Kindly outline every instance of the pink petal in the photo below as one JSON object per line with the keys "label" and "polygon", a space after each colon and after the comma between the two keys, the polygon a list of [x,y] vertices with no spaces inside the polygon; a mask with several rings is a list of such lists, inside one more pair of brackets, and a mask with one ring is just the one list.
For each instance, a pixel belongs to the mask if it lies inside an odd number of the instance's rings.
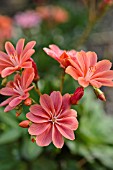
{"label": "pink petal", "polygon": [[89,85],[89,81],[87,81],[83,78],[85,77],[79,77],[78,79],[78,83],[83,87],[85,88],[86,87]]}
{"label": "pink petal", "polygon": [[52,125],[48,127],[43,133],[36,137],[36,141],[37,145],[42,146],[47,146],[51,143],[52,139]]}
{"label": "pink petal", "polygon": [[85,52],[83,51],[79,52],[77,52],[76,57],[77,60],[79,65],[80,65],[81,70],[84,72],[88,71],[87,70],[87,60],[88,60]]}
{"label": "pink petal", "polygon": [[30,108],[30,113],[31,111],[34,115],[46,118],[49,118],[49,114],[46,112],[45,111],[40,105],[36,104],[32,105]]}
{"label": "pink petal", "polygon": [[55,59],[56,60],[58,60],[59,57],[57,56],[55,52],[47,48],[43,48],[43,49],[47,54],[48,55]]}
{"label": "pink petal", "polygon": [[46,94],[42,95],[41,95],[40,99],[40,103],[42,107],[47,113],[51,115],[52,113],[53,115],[55,111],[54,108],[53,103],[51,99],[51,97]]}
{"label": "pink petal", "polygon": [[50,96],[52,100],[55,110],[56,114],[56,116],[61,108],[62,104],[62,97],[60,92],[59,91],[55,92],[57,91],[53,91]]}
{"label": "pink petal", "polygon": [[65,72],[71,76],[76,80],[77,80],[80,74],[79,73],[74,67],[70,66],[68,66],[65,71]]}
{"label": "pink petal", "polygon": [[90,84],[95,87],[99,88],[103,85],[101,83],[95,80],[90,80]]}
{"label": "pink petal", "polygon": [[2,69],[1,76],[3,78],[13,73],[18,69],[14,67],[8,67],[6,68],[3,70]]}
{"label": "pink petal", "polygon": [[108,70],[110,71],[106,71],[100,72],[95,74],[94,72],[94,75],[90,78],[92,79],[103,78],[108,79],[112,79],[113,81],[113,70]]}
{"label": "pink petal", "polygon": [[21,55],[21,54],[23,50],[25,39],[21,39],[17,42],[16,49],[18,56]]}
{"label": "pink petal", "polygon": [[74,109],[71,109],[67,110],[63,110],[65,111],[61,113],[58,117],[60,119],[69,117],[73,117],[76,118],[77,117],[77,113]]}
{"label": "pink petal", "polygon": [[30,91],[30,90],[34,88],[34,84],[33,86],[31,86],[23,91],[25,92],[25,93]]}
{"label": "pink petal", "polygon": [[66,110],[70,108],[70,94],[66,93],[68,94],[65,94],[62,98],[62,109],[61,107],[62,111]]}
{"label": "pink petal", "polygon": [[0,52],[0,58],[1,64],[4,60],[5,63],[12,65],[12,63],[9,58],[9,56],[5,53],[1,51]]}
{"label": "pink petal", "polygon": [[86,53],[87,57],[89,61],[89,67],[91,67],[95,66],[95,65],[97,62],[97,54],[94,52],[89,51],[89,52]]}
{"label": "pink petal", "polygon": [[57,120],[57,121],[60,126],[63,125],[72,130],[76,130],[78,127],[78,122],[76,118],[72,117],[64,117],[66,118],[58,119]]}
{"label": "pink petal", "polygon": [[27,43],[23,51],[22,55],[25,55],[25,53],[34,47],[36,43],[35,41],[31,41]]}
{"label": "pink petal", "polygon": [[13,66],[13,64],[0,59],[0,67],[3,67],[4,68]]}
{"label": "pink petal", "polygon": [[13,88],[6,87],[1,89],[0,90],[0,94],[7,96],[11,96],[15,94],[15,91],[14,93]]}
{"label": "pink petal", "polygon": [[38,123],[40,124],[36,123],[32,123],[29,128],[28,131],[30,135],[39,135],[43,133],[43,131],[44,133],[46,129],[47,130],[50,126],[51,128],[51,124],[49,123],[40,123],[42,124]]}
{"label": "pink petal", "polygon": [[21,80],[21,76],[18,74],[17,73],[14,77],[14,81],[17,85],[18,84],[18,80],[20,84]]}
{"label": "pink petal", "polygon": [[30,112],[26,114],[26,117],[30,120],[35,123],[41,123],[48,122],[48,119],[40,116],[36,116],[34,115]]}
{"label": "pink petal", "polygon": [[53,44],[49,45],[49,48],[57,54],[60,55],[63,53],[63,50],[62,50],[57,46]]}
{"label": "pink petal", "polygon": [[32,66],[32,62],[27,61],[21,64],[22,69],[23,68],[31,68]]}
{"label": "pink petal", "polygon": [[59,132],[66,138],[72,140],[76,139],[75,138],[73,130],[72,130],[69,128],[63,125],[60,125],[56,124],[56,126]]}
{"label": "pink petal", "polygon": [[15,107],[20,104],[22,100],[20,99],[18,98],[20,97],[16,97],[8,104],[12,107]]}
{"label": "pink petal", "polygon": [[61,133],[60,133],[54,123],[52,130],[52,140],[54,145],[58,148],[62,148],[64,144],[64,141],[62,136]]}
{"label": "pink petal", "polygon": [[7,99],[1,103],[0,102],[0,107],[2,106],[6,106],[4,105],[10,104],[8,103],[14,99],[14,97],[11,97]]}
{"label": "pink petal", "polygon": [[111,68],[112,64],[109,60],[101,60],[103,61],[99,61],[96,65],[96,69],[95,74],[100,72],[107,71]]}
{"label": "pink petal", "polygon": [[12,107],[8,105],[7,107],[6,105],[6,109],[5,107],[4,112],[8,112],[14,109],[16,107]]}
{"label": "pink petal", "polygon": [[[97,78],[96,81],[101,84],[100,88],[102,86],[106,86],[113,87],[113,81],[112,81],[108,79],[101,78]],[[95,85],[95,87],[96,87],[96,86]],[[98,86],[98,88],[99,88],[99,87]]]}
{"label": "pink petal", "polygon": [[32,55],[34,54],[35,50],[33,49],[29,49],[23,56],[21,60],[21,63],[23,63],[28,60],[29,60]]}
{"label": "pink petal", "polygon": [[5,48],[9,56],[11,55],[15,55],[16,51],[14,47],[10,42],[6,42],[5,44]]}
{"label": "pink petal", "polygon": [[84,75],[83,72],[80,67],[77,60],[76,61],[76,57],[75,59],[70,58],[68,59],[69,61],[71,66],[75,68],[77,71],[75,72],[79,73],[76,75],[83,76]]}
{"label": "pink petal", "polygon": [[29,86],[32,82],[34,78],[34,69],[32,68],[28,68],[24,70],[22,74],[22,80],[21,81],[22,87],[27,87],[25,88],[29,87]]}

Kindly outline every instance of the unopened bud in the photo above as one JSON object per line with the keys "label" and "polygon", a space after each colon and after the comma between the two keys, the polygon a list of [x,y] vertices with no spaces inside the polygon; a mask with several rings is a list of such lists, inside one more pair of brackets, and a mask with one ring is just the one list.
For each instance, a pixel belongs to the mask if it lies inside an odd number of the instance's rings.
{"label": "unopened bud", "polygon": [[31,122],[30,120],[25,120],[19,123],[20,128],[21,127],[24,128],[28,128],[30,126]]}
{"label": "unopened bud", "polygon": [[2,81],[1,85],[4,86],[6,86],[7,82],[7,78],[4,78]]}
{"label": "unopened bud", "polygon": [[17,112],[16,113],[16,117],[19,117],[21,113]]}
{"label": "unopened bud", "polygon": [[27,98],[24,102],[24,103],[26,106],[30,106],[32,103],[32,99],[31,98]]}
{"label": "unopened bud", "polygon": [[36,141],[36,137],[35,136],[31,136],[31,141],[34,143]]}
{"label": "unopened bud", "polygon": [[78,101],[83,97],[84,93],[84,88],[83,87],[79,87],[75,90],[74,94],[71,95],[70,100],[71,104],[74,105],[78,104]]}
{"label": "unopened bud", "polygon": [[34,69],[35,76],[34,77],[33,81],[36,82],[40,79],[38,72],[38,69],[36,64],[32,58],[31,58],[28,60],[32,62],[32,66]]}
{"label": "unopened bud", "polygon": [[98,98],[103,101],[106,101],[105,95],[104,94],[101,90],[95,87],[93,87],[94,89],[94,93],[96,94],[97,98]]}

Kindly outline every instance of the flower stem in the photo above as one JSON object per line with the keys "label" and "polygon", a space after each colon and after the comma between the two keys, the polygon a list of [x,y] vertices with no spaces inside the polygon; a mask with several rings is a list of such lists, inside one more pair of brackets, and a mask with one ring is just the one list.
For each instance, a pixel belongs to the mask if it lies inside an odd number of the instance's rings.
{"label": "flower stem", "polygon": [[36,81],[34,88],[36,92],[37,92],[40,97],[42,94],[40,91],[39,86],[38,88],[38,83]]}
{"label": "flower stem", "polygon": [[61,76],[61,78],[60,91],[62,93],[64,82],[65,72],[64,68]]}
{"label": "flower stem", "polygon": [[[101,12],[100,12],[98,8],[96,12],[95,5],[96,7],[95,1],[91,1],[91,5],[89,7],[89,18],[88,23],[85,30],[83,32],[80,38],[79,39],[78,44],[77,42],[76,48],[78,48],[85,43],[91,32],[94,27],[99,20],[105,15],[109,8],[110,7],[105,6]],[[95,3],[92,3],[93,2]]]}

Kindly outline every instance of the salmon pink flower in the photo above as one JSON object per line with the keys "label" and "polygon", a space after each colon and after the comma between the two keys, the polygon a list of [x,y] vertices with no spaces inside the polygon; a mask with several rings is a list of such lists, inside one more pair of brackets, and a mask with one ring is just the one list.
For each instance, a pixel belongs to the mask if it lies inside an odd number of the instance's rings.
{"label": "salmon pink flower", "polygon": [[22,39],[21,39],[17,42],[16,49],[14,47],[10,42],[6,42],[5,45],[5,47],[7,54],[1,51],[0,52],[0,73],[3,78],[22,68],[31,68],[32,66],[32,62],[27,60],[32,56],[35,51],[36,50],[32,49],[34,47],[35,43],[35,41],[30,41],[25,47],[24,49],[24,41],[26,40]]}
{"label": "salmon pink flower", "polygon": [[50,56],[59,62],[61,67],[65,68],[70,65],[70,61],[69,63],[68,59],[71,58],[74,60],[76,55],[76,51],[74,50],[67,51],[63,50],[62,50],[57,46],[53,44],[48,46],[50,47],[48,48],[43,48],[44,51]]}
{"label": "salmon pink flower", "polygon": [[65,71],[70,75],[76,80],[78,80],[78,82],[81,86],[86,87],[89,85],[91,85],[95,87],[100,88],[102,86],[113,86],[113,70],[110,70],[112,63],[108,60],[104,60],[97,62],[97,56],[95,52],[88,52],[80,51],[82,52],[77,52],[76,57],[76,61],[74,61],[70,59],[70,62],[72,66],[68,66]]}
{"label": "salmon pink flower", "polygon": [[64,137],[68,139],[73,140],[75,139],[73,130],[74,131],[78,128],[77,113],[75,110],[71,109],[70,108],[70,95],[68,94],[63,95],[65,96],[61,96],[61,93],[58,91],[53,91],[50,95],[50,96],[46,94],[40,96],[40,106],[39,104],[35,104],[30,107],[30,112],[26,114],[26,116],[32,123],[28,130],[29,134],[34,136],[35,134],[36,138],[36,141],[37,145],[42,146],[46,146],[53,142],[53,143],[57,148],[61,148],[63,146],[64,142],[63,136]]}
{"label": "salmon pink flower", "polygon": [[29,87],[33,80],[34,76],[34,69],[32,68],[28,68],[23,71],[22,76],[21,76],[18,74],[15,75],[14,80],[15,81],[12,81],[8,82],[8,83],[4,89],[3,87],[0,91],[0,94],[7,96],[11,96],[11,97],[7,99],[0,104],[0,106],[4,106],[7,105],[4,111],[7,112],[13,109],[21,103],[21,102],[29,97],[29,95],[28,91],[30,91],[33,87],[34,86]]}

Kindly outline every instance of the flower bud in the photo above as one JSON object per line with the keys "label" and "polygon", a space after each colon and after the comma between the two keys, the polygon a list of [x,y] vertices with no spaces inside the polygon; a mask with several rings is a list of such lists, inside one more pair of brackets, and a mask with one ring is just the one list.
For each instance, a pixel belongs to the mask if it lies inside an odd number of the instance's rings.
{"label": "flower bud", "polygon": [[105,95],[104,94],[101,90],[95,87],[93,87],[94,89],[94,93],[96,94],[97,98],[98,98],[103,101],[106,101]]}
{"label": "flower bud", "polygon": [[1,85],[4,86],[6,86],[7,82],[7,78],[4,78],[2,81]]}
{"label": "flower bud", "polygon": [[31,58],[28,60],[32,62],[32,66],[34,69],[35,76],[34,77],[33,81],[36,82],[38,81],[40,77],[39,77],[38,73],[38,69],[36,64],[32,58]]}
{"label": "flower bud", "polygon": [[17,112],[16,113],[16,117],[19,117],[21,113]]}
{"label": "flower bud", "polygon": [[34,143],[36,141],[36,137],[35,136],[31,136],[31,141]]}
{"label": "flower bud", "polygon": [[27,98],[24,102],[24,103],[26,106],[30,106],[32,103],[32,99],[31,98]]}
{"label": "flower bud", "polygon": [[78,104],[78,101],[83,97],[84,93],[84,88],[83,87],[79,87],[75,90],[74,94],[71,95],[70,100],[71,104],[74,105]]}
{"label": "flower bud", "polygon": [[20,128],[21,127],[24,128],[28,128],[30,125],[31,121],[29,120],[25,120],[19,123]]}

